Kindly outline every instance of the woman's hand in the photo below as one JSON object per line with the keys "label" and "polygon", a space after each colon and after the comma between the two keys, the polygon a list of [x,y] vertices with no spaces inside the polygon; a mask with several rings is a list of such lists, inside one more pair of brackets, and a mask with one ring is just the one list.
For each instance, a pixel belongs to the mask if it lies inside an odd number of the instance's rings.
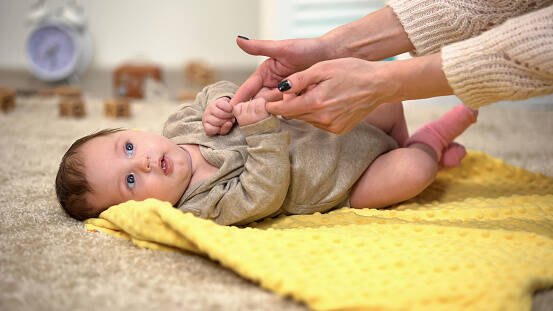
{"label": "woman's hand", "polygon": [[306,70],[291,75],[284,81],[280,83],[279,88],[285,91],[283,100],[275,102],[268,102],[266,106],[269,112],[287,118],[292,118],[306,121],[321,129],[340,134],[347,133],[379,105],[385,102],[396,102],[404,100],[425,98],[453,94],[441,67],[441,58],[440,53],[406,60],[374,62],[362,60],[357,58],[342,58],[318,63]]}
{"label": "woman's hand", "polygon": [[240,102],[244,102],[256,97],[261,97],[269,101],[282,100],[282,95],[276,88],[277,84],[289,75],[307,68],[319,61],[327,59],[327,46],[324,40],[320,38],[304,39],[297,39],[277,41],[261,40],[249,40],[238,37],[237,40],[239,47],[249,54],[268,56],[269,58],[262,63],[258,68],[240,87],[231,101],[233,105]]}
{"label": "woman's hand", "polygon": [[277,41],[259,40],[249,40],[239,36],[236,40],[239,47],[249,54],[266,56],[268,57],[239,89],[231,102],[234,104],[246,101],[252,98],[265,86],[269,91],[264,91],[262,97],[269,101],[282,100],[282,95],[275,88],[278,83],[290,75],[308,68],[317,62],[347,57],[354,57],[366,60],[380,60],[409,51],[414,49],[403,27],[390,7],[386,6],[356,21],[340,26],[317,38],[307,39],[297,39]]}
{"label": "woman's hand", "polygon": [[394,91],[385,79],[382,73],[386,62],[370,62],[355,58],[344,58],[317,63],[305,71],[296,73],[288,77],[286,82],[281,83],[279,87],[286,89],[288,84],[290,88],[284,92],[284,97],[282,101],[267,103],[267,108],[270,113],[281,115],[287,118],[300,119],[311,123],[315,126],[328,131],[339,134],[347,133],[381,103],[391,100],[390,96]]}

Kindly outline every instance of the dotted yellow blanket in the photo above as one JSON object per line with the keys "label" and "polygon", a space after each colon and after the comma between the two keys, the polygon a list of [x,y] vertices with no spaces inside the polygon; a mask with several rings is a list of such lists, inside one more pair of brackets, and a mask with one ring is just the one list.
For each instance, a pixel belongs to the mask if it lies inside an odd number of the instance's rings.
{"label": "dotted yellow blanket", "polygon": [[268,289],[305,303],[311,308],[321,310],[349,309],[407,310],[530,310],[534,290],[553,287],[553,178],[525,171],[479,152],[471,151],[458,168],[441,171],[436,181],[423,193],[416,198],[390,209],[382,210],[357,210],[344,208],[325,214],[280,217],[263,221],[244,228],[220,226],[172,208],[170,204],[151,199],[141,202],[130,201],[110,208],[102,213],[98,219],[86,220],[88,230],[98,230],[132,240],[136,245],[155,249],[189,251],[203,254]]}

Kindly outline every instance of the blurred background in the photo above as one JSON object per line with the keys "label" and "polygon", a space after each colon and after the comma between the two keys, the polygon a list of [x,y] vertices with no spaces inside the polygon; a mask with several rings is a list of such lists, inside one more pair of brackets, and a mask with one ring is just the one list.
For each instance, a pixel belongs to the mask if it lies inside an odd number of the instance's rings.
{"label": "blurred background", "polygon": [[[91,95],[107,96],[116,91],[112,87],[113,72],[121,65],[135,63],[155,65],[161,70],[163,83],[167,86],[173,95],[190,86],[183,72],[189,62],[200,62],[214,72],[216,81],[224,78],[240,84],[265,58],[248,55],[238,48],[235,41],[237,35],[260,39],[279,39],[318,36],[337,26],[350,22],[384,6],[384,0],[347,0],[343,1],[317,0],[264,0],[260,1],[250,0],[218,1],[214,0],[194,1],[166,0],[153,2],[144,0],[47,1],[25,0],[16,1],[0,0],[0,85],[18,89],[33,89],[68,83],[80,86]],[[90,37],[91,44],[84,47],[91,56],[85,69],[67,79],[47,82],[32,73],[32,64],[28,56],[36,47],[30,48],[31,35],[44,21],[44,15],[63,16],[65,22],[72,17],[61,10],[69,6],[76,7],[82,17],[80,30]]]}
{"label": "blurred background", "polygon": [[[0,0],[0,87],[15,89],[18,94],[31,93],[65,84],[69,84],[81,88],[85,95],[103,98],[127,94],[132,85],[125,85],[126,89],[120,85],[134,83],[143,88],[150,86],[148,94],[175,99],[189,99],[202,85],[219,80],[229,80],[238,84],[242,83],[265,58],[248,55],[235,44],[237,34],[258,39],[281,39],[319,36],[336,27],[360,18],[385,6],[385,0],[245,0],[223,1],[212,0],[194,1],[168,0],[159,1],[133,0],[96,0],[92,1],[76,0]],[[79,49],[80,59],[63,79],[48,77],[53,73],[48,71],[36,74],[40,61],[32,58],[50,57],[57,52],[57,65],[70,58],[62,49],[54,49],[47,41],[61,39],[37,31],[53,20],[64,25],[78,23],[75,44]],[[522,101],[525,107],[550,109],[553,96],[548,96]],[[440,103],[456,104],[461,103],[454,95],[421,101],[428,103]],[[395,57],[400,59],[411,57],[407,53]],[[520,102],[508,102],[501,105],[520,105]]]}

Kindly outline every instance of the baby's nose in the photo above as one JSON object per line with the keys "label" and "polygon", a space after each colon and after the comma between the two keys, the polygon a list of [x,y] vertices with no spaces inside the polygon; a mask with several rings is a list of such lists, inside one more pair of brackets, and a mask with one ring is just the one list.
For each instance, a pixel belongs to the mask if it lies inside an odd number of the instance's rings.
{"label": "baby's nose", "polygon": [[144,155],[142,156],[137,158],[136,165],[139,167],[137,168],[145,172],[150,172],[151,170],[151,165],[150,161],[151,161],[150,157],[148,155]]}

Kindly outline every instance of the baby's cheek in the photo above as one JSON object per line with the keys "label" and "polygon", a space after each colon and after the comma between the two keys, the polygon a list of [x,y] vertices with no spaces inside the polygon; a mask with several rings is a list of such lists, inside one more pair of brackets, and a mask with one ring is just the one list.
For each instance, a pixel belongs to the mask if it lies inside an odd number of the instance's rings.
{"label": "baby's cheek", "polygon": [[149,198],[153,198],[164,201],[171,201],[172,199],[171,193],[172,193],[170,185],[166,185],[162,183],[156,183],[156,184],[148,186],[146,190],[141,196],[141,200],[144,200]]}

